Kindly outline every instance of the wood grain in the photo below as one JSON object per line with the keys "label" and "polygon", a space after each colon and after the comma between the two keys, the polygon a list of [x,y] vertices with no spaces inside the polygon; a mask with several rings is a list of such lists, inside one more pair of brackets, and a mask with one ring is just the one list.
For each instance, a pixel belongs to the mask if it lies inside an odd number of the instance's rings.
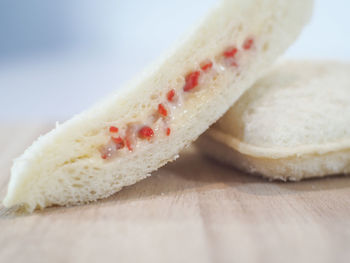
{"label": "wood grain", "polygon": [[[29,215],[20,215],[0,207],[0,262],[153,262],[302,262],[350,262],[350,178],[343,176],[310,180],[298,183],[271,182],[252,176],[246,175],[202,157],[197,151],[190,149],[182,154],[179,160],[162,168],[151,177],[133,186],[126,188],[108,199],[84,206],[65,208],[51,208]],[[2,125],[0,133],[0,199],[4,197],[10,173],[11,160],[18,155],[41,133],[47,130],[51,125],[36,124],[28,123],[25,127],[14,124]]]}

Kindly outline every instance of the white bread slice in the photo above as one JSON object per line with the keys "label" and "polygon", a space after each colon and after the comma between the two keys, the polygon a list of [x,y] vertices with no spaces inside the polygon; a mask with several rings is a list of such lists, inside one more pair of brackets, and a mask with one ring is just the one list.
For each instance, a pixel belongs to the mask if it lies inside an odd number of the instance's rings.
{"label": "white bread slice", "polygon": [[[179,152],[193,141],[221,116],[234,102],[296,38],[310,17],[312,9],[312,0],[222,0],[210,13],[194,30],[194,31],[160,61],[123,90],[106,99],[91,109],[75,117],[39,139],[14,162],[7,195],[3,203],[7,207],[22,205],[29,211],[53,205],[71,205],[84,203],[109,196],[126,186],[145,178],[152,172],[168,162],[177,158]],[[157,110],[159,104],[163,104],[170,115],[166,117],[158,115]],[[167,94],[173,88],[176,92],[174,102],[167,101]],[[199,69],[210,60],[214,65],[204,70]],[[120,142],[116,143],[111,142],[111,136],[120,137]],[[120,133],[110,133],[109,128],[116,126]],[[194,89],[184,92],[187,86]],[[128,141],[132,141],[131,147],[127,147]],[[141,132],[144,125],[150,126]],[[198,74],[202,75],[198,81]]]}
{"label": "white bread slice", "polygon": [[240,169],[247,172],[260,174],[270,179],[295,180],[312,177],[321,177],[327,175],[350,173],[350,64],[329,61],[319,62],[294,61],[276,65],[266,76],[261,79],[239,99],[219,121],[198,140],[199,147],[207,154],[221,161],[231,164]]}

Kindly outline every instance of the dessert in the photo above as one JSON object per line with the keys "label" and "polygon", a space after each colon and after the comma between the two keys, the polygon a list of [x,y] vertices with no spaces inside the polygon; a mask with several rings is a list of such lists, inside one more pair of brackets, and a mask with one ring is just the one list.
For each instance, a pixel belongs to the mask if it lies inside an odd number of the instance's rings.
{"label": "dessert", "polygon": [[338,62],[326,61],[321,62],[303,61],[290,61],[277,65],[242,96],[219,121],[198,140],[198,145],[204,153],[216,159],[234,166],[241,170],[251,173],[259,174],[271,179],[290,180],[299,180],[305,178],[350,173],[350,65]]}
{"label": "dessert", "polygon": [[310,17],[312,9],[312,1],[258,0],[224,0],[219,2],[193,31],[158,62],[139,76],[136,80],[92,108],[71,119],[37,140],[22,156],[15,160],[7,195],[4,201],[5,206],[23,205],[28,211],[53,205],[72,205],[85,203],[109,196],[121,189],[149,176],[152,171],[177,158],[179,152],[193,141],[221,116],[234,102],[296,38]]}

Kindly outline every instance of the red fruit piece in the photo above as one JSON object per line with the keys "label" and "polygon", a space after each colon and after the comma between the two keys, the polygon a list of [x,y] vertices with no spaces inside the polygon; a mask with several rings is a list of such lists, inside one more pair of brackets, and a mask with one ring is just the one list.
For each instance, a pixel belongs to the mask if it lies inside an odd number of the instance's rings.
{"label": "red fruit piece", "polygon": [[109,129],[110,132],[113,133],[117,133],[119,130],[117,127],[113,126],[112,125]]}
{"label": "red fruit piece", "polygon": [[166,108],[162,105],[164,104],[159,104],[158,106],[158,110],[159,114],[160,114],[166,117],[168,114]]}
{"label": "red fruit piece", "polygon": [[121,149],[124,148],[125,144],[124,145],[124,141],[121,137],[115,138],[112,137],[112,139],[116,145],[117,149]]}
{"label": "red fruit piece", "polygon": [[168,128],[166,130],[166,135],[169,136],[171,132],[171,130],[172,129]]}
{"label": "red fruit piece", "polygon": [[175,90],[173,89],[171,90],[167,93],[167,97],[168,101],[171,101],[169,102],[173,101],[175,94]]}
{"label": "red fruit piece", "polygon": [[185,85],[183,89],[186,92],[190,91],[198,85],[198,81],[200,76],[200,71],[194,71],[196,72],[189,73],[186,77],[185,79],[186,81]]}
{"label": "red fruit piece", "polygon": [[202,70],[205,71],[206,71],[212,68],[213,64],[212,62],[208,60],[209,61],[202,62],[201,65],[200,64]]}
{"label": "red fruit piece", "polygon": [[235,47],[230,47],[226,49],[223,54],[225,58],[231,58],[235,57],[236,53],[237,55],[238,49]]}
{"label": "red fruit piece", "polygon": [[254,40],[252,38],[248,38],[248,40],[247,38],[243,45],[243,49],[247,50],[251,49],[252,45],[254,44]]}
{"label": "red fruit piece", "polygon": [[150,140],[151,138],[154,134],[153,130],[149,126],[145,126],[139,130],[138,134],[140,138]]}

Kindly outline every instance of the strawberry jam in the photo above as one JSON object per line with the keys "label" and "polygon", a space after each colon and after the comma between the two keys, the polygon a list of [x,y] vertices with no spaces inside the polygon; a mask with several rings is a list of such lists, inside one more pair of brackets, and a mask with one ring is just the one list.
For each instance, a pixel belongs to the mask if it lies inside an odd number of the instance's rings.
{"label": "strawberry jam", "polygon": [[202,62],[200,66],[202,70],[202,71],[206,71],[210,70],[213,66],[213,63],[210,61],[204,61],[206,62]]}
{"label": "strawberry jam", "polygon": [[149,140],[153,137],[154,133],[154,131],[149,126],[145,126],[139,130],[138,135],[140,138]]}
{"label": "strawberry jam", "polygon": [[223,54],[224,57],[227,58],[234,58],[238,51],[239,50],[235,47],[229,47],[231,48],[226,49]]}
{"label": "strawberry jam", "polygon": [[239,66],[238,61],[241,56],[238,56],[239,53],[251,50],[255,45],[253,37],[248,37],[243,43],[240,49],[233,45],[228,47],[213,60],[207,59],[201,62],[198,67],[188,73],[184,78],[185,82],[182,88],[171,88],[165,95],[165,99],[158,103],[158,107],[152,112],[150,112],[148,119],[135,123],[127,123],[124,127],[108,126],[109,137],[109,141],[103,146],[100,149],[101,158],[104,160],[112,159],[119,152],[133,152],[138,146],[138,142],[147,143],[154,143],[159,136],[170,136],[172,133],[170,121],[174,118],[173,111],[177,108],[182,106],[183,100],[189,99],[190,93],[198,91],[202,85],[209,81],[221,71],[230,68],[234,69]]}
{"label": "strawberry jam", "polygon": [[174,89],[170,90],[167,94],[167,100],[170,102],[172,102],[174,98],[175,94],[175,90]]}
{"label": "strawberry jam", "polygon": [[246,39],[243,45],[243,49],[246,50],[247,50],[251,49],[254,43],[254,40],[251,38],[247,38],[249,39]]}
{"label": "strawberry jam", "polygon": [[186,93],[187,92],[193,89],[198,86],[198,81],[201,73],[199,72],[201,71],[195,71],[190,73],[186,76],[185,81],[186,81],[185,85],[183,89]]}
{"label": "strawberry jam", "polygon": [[163,104],[159,104],[158,106],[158,110],[159,114],[165,117],[169,114],[168,113],[166,109]]}

